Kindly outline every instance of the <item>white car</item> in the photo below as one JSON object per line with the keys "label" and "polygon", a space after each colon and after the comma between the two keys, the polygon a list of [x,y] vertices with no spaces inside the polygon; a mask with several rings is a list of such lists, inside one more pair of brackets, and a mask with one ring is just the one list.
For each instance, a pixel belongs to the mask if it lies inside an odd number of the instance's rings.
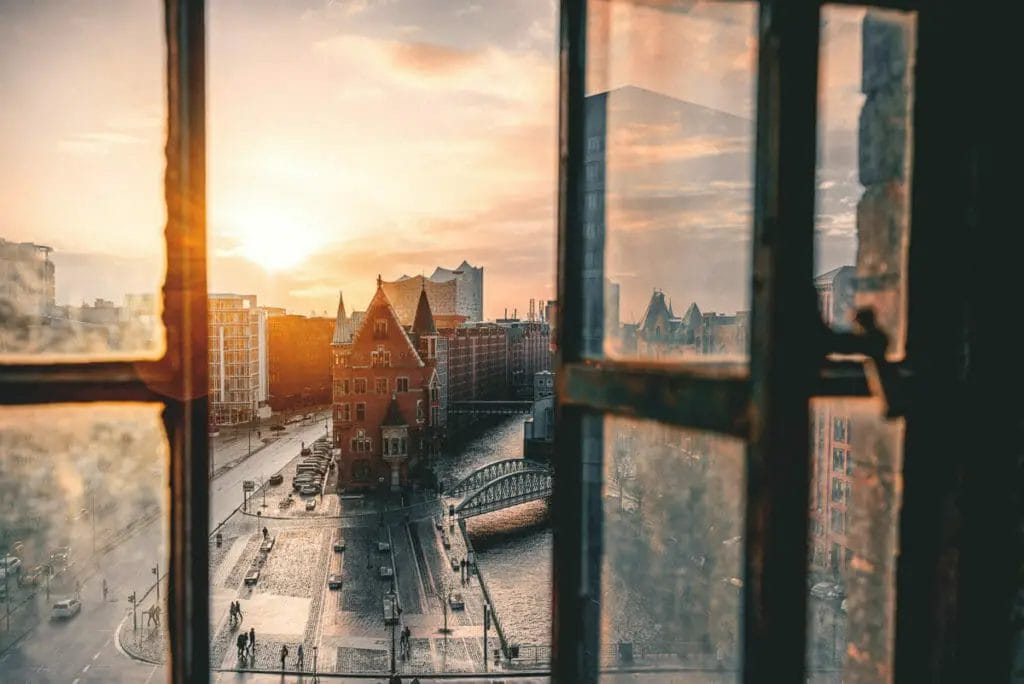
{"label": "white car", "polygon": [[461,592],[453,592],[449,598],[449,603],[452,610],[461,610],[465,609],[465,605],[463,595]]}
{"label": "white car", "polygon": [[316,499],[307,499],[305,506],[305,511],[313,511],[316,506]]}
{"label": "white car", "polygon": [[68,619],[78,614],[81,609],[81,602],[76,599],[67,599],[56,602],[53,606],[53,618]]}
{"label": "white car", "polygon": [[380,566],[380,578],[389,578],[393,576],[393,569],[389,566]]}
{"label": "white car", "polygon": [[9,555],[1,559],[0,560],[0,577],[8,575],[15,576],[19,574],[22,566],[22,562],[19,558]]}

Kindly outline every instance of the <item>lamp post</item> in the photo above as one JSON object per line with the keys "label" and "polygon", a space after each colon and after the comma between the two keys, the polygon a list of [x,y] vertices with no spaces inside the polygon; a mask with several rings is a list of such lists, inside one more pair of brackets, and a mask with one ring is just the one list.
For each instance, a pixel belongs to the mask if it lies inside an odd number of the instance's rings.
{"label": "lamp post", "polygon": [[313,671],[314,681],[317,677],[317,669],[318,645],[314,644],[312,647],[313,653]]}
{"label": "lamp post", "polygon": [[391,630],[391,642],[390,665],[390,674],[396,675],[395,633],[395,627],[397,620],[396,607],[397,601],[393,586],[387,592],[390,599],[389,603],[391,615],[390,614]]}
{"label": "lamp post", "polygon": [[386,502],[384,496],[384,485],[385,479],[383,476],[379,476],[378,479],[379,494],[380,500],[380,525],[383,526],[384,522],[384,515]]}
{"label": "lamp post", "polygon": [[158,604],[160,599],[159,584],[160,579],[159,572],[159,566],[158,562],[151,570],[154,575],[155,575],[156,579],[155,581],[156,597]]}

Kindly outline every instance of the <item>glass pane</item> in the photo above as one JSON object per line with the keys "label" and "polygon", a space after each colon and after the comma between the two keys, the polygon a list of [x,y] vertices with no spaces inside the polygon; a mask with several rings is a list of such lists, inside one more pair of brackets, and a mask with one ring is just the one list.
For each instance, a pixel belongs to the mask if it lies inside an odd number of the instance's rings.
{"label": "glass pane", "polygon": [[131,404],[65,405],[0,408],[0,574],[0,658],[4,681],[158,681],[167,677],[162,666],[167,649],[166,619],[168,450],[158,405]]}
{"label": "glass pane", "polygon": [[589,3],[584,200],[585,351],[594,356],[666,359],[744,358],[748,355],[756,65],[756,2],[646,2],[596,0]]}
{"label": "glass pane", "polygon": [[[548,323],[554,310],[555,198],[557,167],[557,2],[470,3],[264,2],[220,0],[208,4],[209,126],[210,378],[213,443],[212,526],[222,525],[211,542],[211,665],[234,670],[240,663],[280,671],[282,646],[289,648],[283,669],[383,675],[394,665],[404,679],[446,672],[478,672],[484,669],[483,581],[496,609],[487,637],[489,670],[497,646],[507,667],[513,638],[533,661],[550,653],[550,537],[543,491],[535,500],[464,518],[465,526],[449,525],[437,495],[436,478],[460,479],[479,467],[524,455],[524,410],[533,412],[530,449],[551,450],[551,400],[538,412],[530,404],[536,392],[552,393]],[[322,446],[323,420],[302,421],[330,401],[330,444]],[[256,653],[238,652],[238,635],[255,629]],[[253,483],[253,507],[227,517],[241,503],[245,481]],[[475,559],[465,586],[458,560]],[[444,504],[458,505],[475,492],[464,489]],[[514,399],[512,408],[496,409],[483,402]],[[231,602],[241,603],[241,626],[231,617]],[[423,292],[433,323],[419,316]],[[317,455],[325,447],[327,470],[320,473]],[[264,527],[274,544],[261,554]],[[528,569],[528,591],[517,580]],[[392,626],[391,606],[402,611]]]}
{"label": "glass pane", "polygon": [[735,681],[740,678],[745,474],[744,445],[740,440],[625,418],[606,417],[604,433],[604,563],[602,572],[601,665],[608,670],[655,667],[698,673],[693,681]]}
{"label": "glass pane", "polygon": [[903,420],[883,421],[879,405],[871,400],[818,400],[811,403],[813,476],[810,500],[810,553],[807,664],[813,682],[883,682],[892,680],[892,648],[894,636],[895,564],[902,464]]}
{"label": "glass pane", "polygon": [[50,2],[9,2],[0,7],[0,129],[0,358],[6,362],[41,362],[48,358],[154,358],[163,352],[164,336],[160,314],[165,259],[164,150],[166,134],[165,44],[162,3],[152,0],[94,3],[59,0]]}
{"label": "glass pane", "polygon": [[836,330],[851,330],[856,309],[872,308],[878,326],[890,336],[889,357],[902,358],[905,329],[906,256],[910,219],[913,71],[916,14],[849,6],[825,6],[822,11],[820,93],[818,145],[815,284],[824,321]]}

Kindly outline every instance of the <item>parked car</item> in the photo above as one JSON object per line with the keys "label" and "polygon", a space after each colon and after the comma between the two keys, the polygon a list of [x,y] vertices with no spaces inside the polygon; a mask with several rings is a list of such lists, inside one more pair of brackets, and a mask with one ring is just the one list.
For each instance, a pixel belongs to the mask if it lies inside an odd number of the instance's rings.
{"label": "parked car", "polygon": [[[302,485],[299,491],[301,495],[310,496],[315,495],[320,493],[320,487],[319,483],[307,483]],[[308,501],[307,503],[307,509],[309,508]]]}
{"label": "parked car", "polygon": [[381,578],[388,578],[392,577],[394,573],[392,568],[389,566],[381,566],[379,573]]}
{"label": "parked car", "polygon": [[333,546],[334,552],[340,552],[344,551],[346,547],[346,541],[342,538],[340,538],[334,542]]}
{"label": "parked car", "polygon": [[254,585],[257,583],[261,573],[260,569],[257,567],[252,567],[246,574],[244,578],[244,585]]}
{"label": "parked car", "polygon": [[390,551],[390,542],[380,541],[378,543],[378,551],[382,552],[386,552]]}
{"label": "parked car", "polygon": [[52,617],[56,619],[68,619],[78,614],[81,610],[81,602],[76,599],[65,599],[54,603]]}
{"label": "parked car", "polygon": [[45,579],[48,573],[46,566],[38,565],[22,572],[19,581],[22,586],[35,587],[40,585]]}
{"label": "parked car", "polygon": [[385,625],[396,624],[398,621],[398,617],[399,613],[396,596],[390,593],[386,593],[382,599],[382,611]]}
{"label": "parked car", "polygon": [[305,509],[307,511],[313,511],[316,506],[316,498],[306,500]]}
{"label": "parked car", "polygon": [[286,430],[285,426],[279,424],[275,424],[270,426],[270,430],[275,432],[284,431]]}
{"label": "parked car", "polygon": [[10,575],[11,577],[16,576],[20,573],[22,566],[22,560],[12,555],[8,555],[0,559],[0,576]]}
{"label": "parked car", "polygon": [[67,546],[56,547],[50,555],[50,560],[52,564],[58,567],[63,567],[68,565],[70,558],[70,548]]}
{"label": "parked car", "polygon": [[329,589],[341,589],[343,584],[342,574],[330,574],[327,581]]}
{"label": "parked car", "polygon": [[829,600],[840,599],[844,597],[844,592],[841,586],[831,582],[820,582],[811,587],[810,594],[815,597],[820,599]]}
{"label": "parked car", "polygon": [[269,484],[272,486],[280,485],[283,481],[283,475],[280,473],[272,475],[269,479]]}
{"label": "parked car", "polygon": [[461,592],[453,592],[449,598],[449,605],[452,610],[465,610],[465,605],[463,596]]}

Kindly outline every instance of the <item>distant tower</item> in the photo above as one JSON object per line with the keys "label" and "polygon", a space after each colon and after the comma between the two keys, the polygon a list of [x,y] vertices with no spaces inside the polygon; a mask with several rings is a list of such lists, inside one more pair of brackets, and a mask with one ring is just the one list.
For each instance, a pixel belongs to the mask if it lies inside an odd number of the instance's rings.
{"label": "distant tower", "polygon": [[529,301],[529,310],[528,321],[535,321],[535,299],[531,298]]}

